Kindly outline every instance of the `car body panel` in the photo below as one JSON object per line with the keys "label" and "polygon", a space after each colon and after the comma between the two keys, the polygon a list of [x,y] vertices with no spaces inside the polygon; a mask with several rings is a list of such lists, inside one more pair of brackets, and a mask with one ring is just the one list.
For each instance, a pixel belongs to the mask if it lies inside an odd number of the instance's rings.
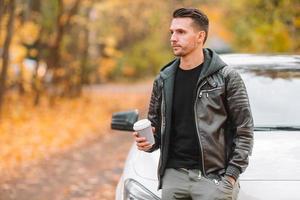
{"label": "car body panel", "polygon": [[[137,176],[139,176],[146,179],[153,180],[157,180],[157,169],[160,153],[158,150],[153,152],[149,155],[150,154],[145,152],[139,151],[141,152],[137,153],[134,159],[134,163],[133,166],[135,173],[136,171]],[[154,168],[152,164],[145,164],[148,163],[155,163],[155,167]],[[134,145],[133,149],[135,147],[135,143]],[[143,172],[147,171],[147,173],[145,173]]]}
{"label": "car body panel", "polygon": [[299,200],[299,195],[300,181],[240,181],[241,189],[239,193],[238,200]]}
{"label": "car body panel", "polygon": [[283,55],[277,54],[279,55],[269,54],[222,54],[224,55],[220,55],[220,56],[224,62],[232,66],[239,66],[243,65],[248,66],[259,66],[257,67],[262,68],[264,67],[269,68],[269,66],[272,66],[283,69],[289,68],[291,67],[300,69],[300,55]]}
{"label": "car body panel", "polygon": [[295,181],[300,181],[300,144],[299,146],[300,138],[300,131],[267,131],[263,132],[259,131],[254,133],[254,146],[252,154],[249,159],[250,164],[246,170],[245,173],[241,174],[240,180],[271,181],[284,181],[288,180]]}
{"label": "car body panel", "polygon": [[151,192],[159,197],[161,196],[161,191],[156,189],[158,188],[157,170],[159,155],[159,150],[156,151],[151,153],[147,153],[142,151],[139,151],[134,143],[131,147],[127,158],[126,161],[123,173],[120,179],[116,189],[116,200],[123,200],[124,186],[124,181],[127,179],[132,178],[134,179],[141,184],[148,187],[146,188],[151,191]]}

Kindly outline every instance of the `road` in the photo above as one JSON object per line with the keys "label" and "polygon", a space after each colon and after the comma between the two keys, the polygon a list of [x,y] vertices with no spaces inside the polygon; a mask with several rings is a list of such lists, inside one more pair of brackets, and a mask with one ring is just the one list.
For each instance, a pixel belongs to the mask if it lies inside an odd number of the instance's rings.
{"label": "road", "polygon": [[20,200],[81,200],[92,199],[110,200],[114,198],[114,188],[121,173],[126,154],[133,140],[130,133],[113,132],[109,135],[106,135],[98,140],[91,143],[64,153],[59,155],[56,155],[33,166],[29,166],[21,170],[21,176],[16,179],[7,181],[1,185],[0,196],[0,200],[9,200],[13,199]]}

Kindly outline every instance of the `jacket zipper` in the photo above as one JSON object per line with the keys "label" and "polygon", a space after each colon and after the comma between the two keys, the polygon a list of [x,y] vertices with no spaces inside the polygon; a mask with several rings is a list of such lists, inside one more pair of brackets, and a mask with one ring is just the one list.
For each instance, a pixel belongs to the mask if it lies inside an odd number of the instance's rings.
{"label": "jacket zipper", "polygon": [[196,107],[197,103],[196,104],[198,96],[198,91],[200,91],[202,86],[204,86],[207,82],[208,81],[204,81],[199,87],[197,90],[196,101],[195,99],[194,108],[194,113],[195,121],[196,129],[198,137],[201,153],[201,159],[203,174],[205,178],[206,176],[206,174],[204,164],[204,155],[202,146],[202,142],[201,142],[199,130],[197,120],[197,113],[196,115],[197,111]]}
{"label": "jacket zipper", "polygon": [[[204,92],[205,93],[213,91],[220,89],[222,88],[220,87],[215,88],[206,90],[202,90],[199,95],[199,98],[201,98]],[[202,84],[201,88],[203,86]]]}
{"label": "jacket zipper", "polygon": [[164,97],[163,82],[161,82],[161,87],[162,97],[161,112],[161,120],[162,120],[161,124],[162,122],[161,127],[161,133],[164,131],[165,127],[165,122],[164,115],[165,109],[165,105],[163,104],[165,104],[164,100],[165,102]]}
{"label": "jacket zipper", "polygon": [[[163,144],[162,139],[163,141],[163,133],[165,130],[165,119],[164,115],[165,109],[165,104],[164,106],[165,102],[163,101],[165,101],[163,86],[163,81],[161,81],[161,87],[162,97],[161,112],[161,147],[160,145],[161,150],[162,154],[164,150],[164,145],[162,145]],[[162,165],[162,155],[161,158],[160,164]],[[163,166],[158,166],[161,167]],[[161,171],[160,174],[161,176]]]}

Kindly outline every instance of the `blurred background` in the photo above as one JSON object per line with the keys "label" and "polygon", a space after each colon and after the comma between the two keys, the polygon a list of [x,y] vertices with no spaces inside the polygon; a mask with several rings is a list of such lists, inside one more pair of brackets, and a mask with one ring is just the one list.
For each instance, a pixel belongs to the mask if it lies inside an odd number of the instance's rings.
{"label": "blurred background", "polygon": [[[208,40],[206,46],[214,49],[220,53],[261,53],[300,54],[300,0],[174,0],[158,1],[136,0],[53,0],[49,1],[35,0],[0,0],[0,190],[10,191],[12,187],[7,183],[19,176],[23,168],[77,148],[83,148],[92,141],[100,141],[111,132],[109,125],[112,113],[117,111],[138,108],[144,117],[147,110],[153,77],[167,63],[173,58],[169,43],[169,27],[173,10],[180,7],[195,7],[204,11],[210,19],[210,27]],[[119,164],[122,169],[123,155]]]}

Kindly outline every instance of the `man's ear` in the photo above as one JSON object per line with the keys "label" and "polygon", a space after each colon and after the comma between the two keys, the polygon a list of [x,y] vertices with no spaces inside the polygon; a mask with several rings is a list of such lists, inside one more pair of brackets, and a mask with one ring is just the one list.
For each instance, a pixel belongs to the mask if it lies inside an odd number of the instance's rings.
{"label": "man's ear", "polygon": [[202,43],[202,45],[205,39],[206,34],[205,31],[199,31],[198,34],[198,41]]}

